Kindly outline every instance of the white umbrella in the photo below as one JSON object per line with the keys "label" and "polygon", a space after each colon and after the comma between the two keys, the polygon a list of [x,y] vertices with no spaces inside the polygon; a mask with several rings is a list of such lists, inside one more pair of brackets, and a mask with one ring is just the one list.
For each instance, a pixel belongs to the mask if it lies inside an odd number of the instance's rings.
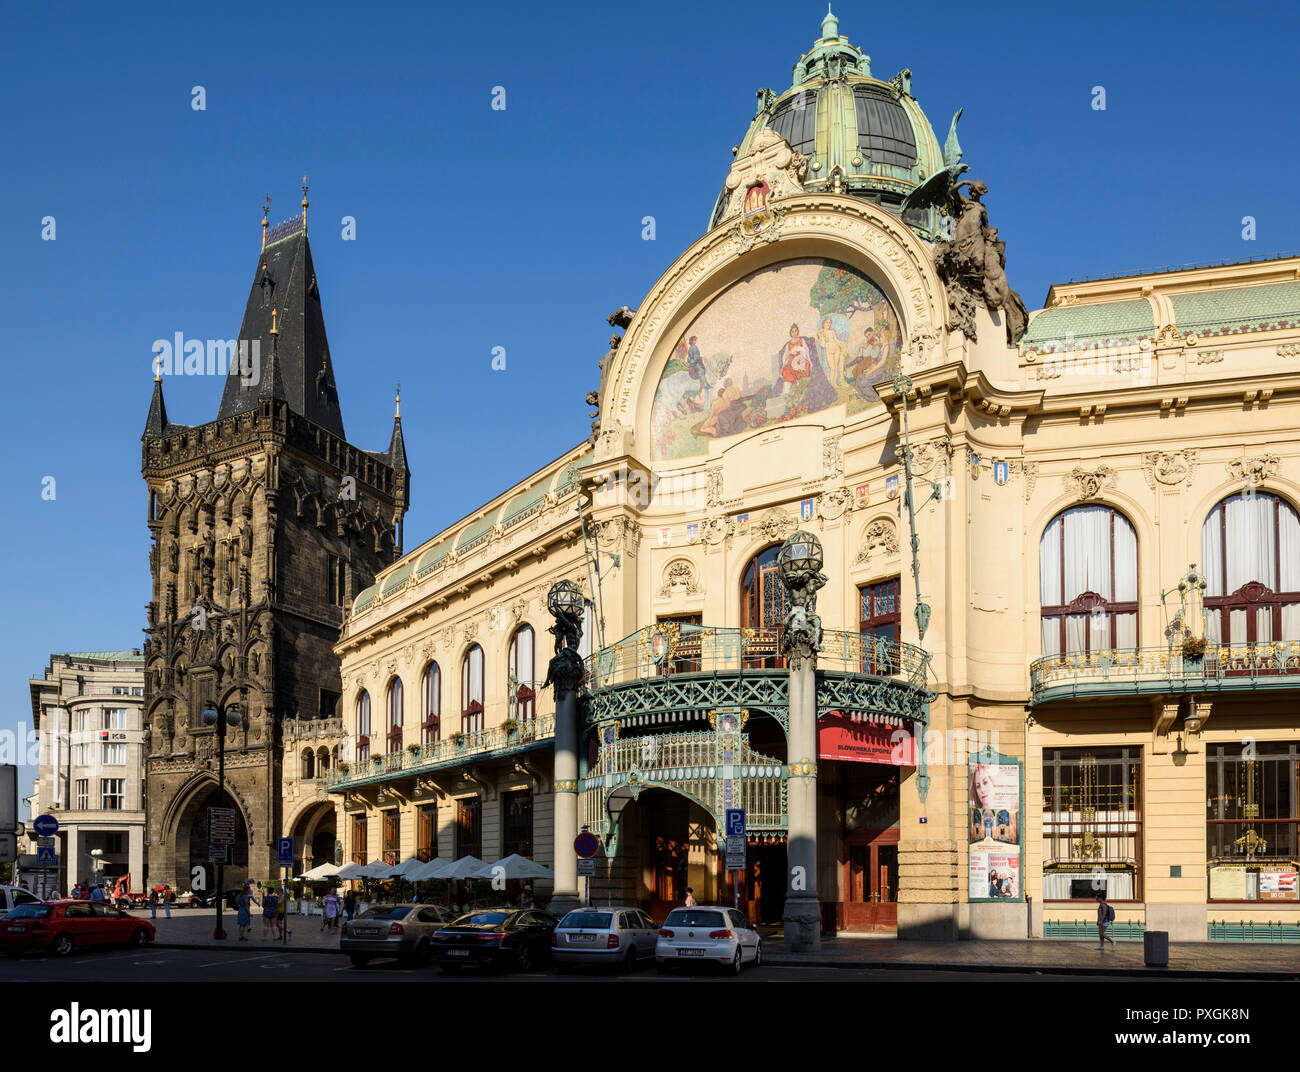
{"label": "white umbrella", "polygon": [[406,872],[405,877],[410,881],[415,882],[443,878],[447,868],[451,866],[450,862],[439,858],[434,858],[427,862],[421,863]]}
{"label": "white umbrella", "polygon": [[466,856],[449,865],[438,878],[463,879],[473,877],[474,873],[485,866],[484,861],[472,856]]}
{"label": "white umbrella", "polygon": [[366,876],[364,867],[354,862],[349,862],[341,867],[336,873],[335,877],[347,880],[355,880]]}
{"label": "white umbrella", "polygon": [[416,857],[412,857],[393,867],[390,877],[398,877],[412,880],[412,872],[419,868],[423,867],[425,864]]}
{"label": "white umbrella", "polygon": [[553,879],[552,870],[527,858],[514,853],[494,863],[484,866],[468,877],[487,879],[502,878],[510,880]]}
{"label": "white umbrella", "polygon": [[361,869],[361,877],[365,877],[375,879],[386,879],[393,876],[395,870],[394,865],[390,865],[379,859],[375,859]]}
{"label": "white umbrella", "polygon": [[340,868],[332,863],[327,863],[319,865],[298,876],[299,880],[316,881],[336,876],[340,873]]}

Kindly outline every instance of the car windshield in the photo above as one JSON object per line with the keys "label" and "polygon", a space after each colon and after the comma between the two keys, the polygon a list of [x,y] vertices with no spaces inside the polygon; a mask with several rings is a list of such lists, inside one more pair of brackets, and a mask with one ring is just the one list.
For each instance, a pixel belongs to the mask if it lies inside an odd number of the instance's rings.
{"label": "car windshield", "polygon": [[369,908],[357,918],[387,919],[391,920],[404,918],[412,909],[412,905],[380,905]]}
{"label": "car windshield", "polygon": [[51,911],[51,906],[44,904],[21,904],[8,913],[7,919],[11,920],[27,918],[36,919],[48,918]]}
{"label": "car windshield", "polygon": [[677,926],[694,927],[724,927],[724,920],[721,912],[692,909],[676,909],[670,913],[664,924],[665,927]]}
{"label": "car windshield", "polygon": [[455,924],[466,926],[491,925],[497,925],[505,923],[509,916],[508,912],[482,912],[464,916],[457,920]]}
{"label": "car windshield", "polygon": [[561,928],[569,929],[586,928],[595,928],[604,929],[610,926],[611,914],[602,912],[574,911],[566,915],[560,925]]}

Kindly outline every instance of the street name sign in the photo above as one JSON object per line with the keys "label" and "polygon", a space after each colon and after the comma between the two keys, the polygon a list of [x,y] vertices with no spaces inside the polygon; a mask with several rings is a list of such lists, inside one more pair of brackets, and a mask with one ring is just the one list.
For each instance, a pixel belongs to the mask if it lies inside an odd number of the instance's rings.
{"label": "street name sign", "polygon": [[594,877],[595,873],[595,860],[591,858],[582,858],[577,861],[577,873],[579,876]]}
{"label": "street name sign", "polygon": [[220,808],[212,807],[208,809],[209,827],[209,841],[221,844],[233,844],[235,837],[235,810],[231,808]]}
{"label": "street name sign", "polygon": [[747,853],[746,836],[728,835],[726,839],[726,869],[730,871],[742,871],[746,869]]}

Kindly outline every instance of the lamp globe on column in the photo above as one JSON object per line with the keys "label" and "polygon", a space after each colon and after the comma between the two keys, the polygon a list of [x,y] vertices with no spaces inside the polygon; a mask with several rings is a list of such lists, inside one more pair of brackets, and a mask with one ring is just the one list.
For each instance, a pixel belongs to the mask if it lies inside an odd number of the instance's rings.
{"label": "lamp globe on column", "polygon": [[563,579],[554,583],[548,593],[547,600],[547,608],[554,617],[581,621],[585,604],[581,589],[573,580]]}
{"label": "lamp globe on column", "polygon": [[823,548],[817,536],[809,532],[800,530],[794,533],[786,539],[777,554],[777,563],[780,574],[787,587],[798,584],[801,579],[820,572],[823,562]]}

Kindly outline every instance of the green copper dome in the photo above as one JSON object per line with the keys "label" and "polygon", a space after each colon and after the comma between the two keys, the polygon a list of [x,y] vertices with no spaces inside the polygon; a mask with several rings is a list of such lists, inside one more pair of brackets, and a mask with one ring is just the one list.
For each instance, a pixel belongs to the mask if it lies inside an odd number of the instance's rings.
{"label": "green copper dome", "polygon": [[[839,34],[838,18],[828,9],[819,40],[795,63],[791,87],[778,95],[767,89],[758,90],[759,109],[734,154],[737,160],[745,157],[759,132],[769,128],[809,159],[802,186],[807,190],[833,190],[868,199],[903,217],[921,236],[932,241],[941,231],[936,209],[903,207],[904,198],[946,167],[958,165],[962,156],[955,129],[960,110],[954,117],[946,145],[941,146],[930,123],[911,91],[911,70],[905,69],[885,83],[871,75],[870,57]],[[727,215],[728,191],[723,189],[711,220],[714,227]]]}

